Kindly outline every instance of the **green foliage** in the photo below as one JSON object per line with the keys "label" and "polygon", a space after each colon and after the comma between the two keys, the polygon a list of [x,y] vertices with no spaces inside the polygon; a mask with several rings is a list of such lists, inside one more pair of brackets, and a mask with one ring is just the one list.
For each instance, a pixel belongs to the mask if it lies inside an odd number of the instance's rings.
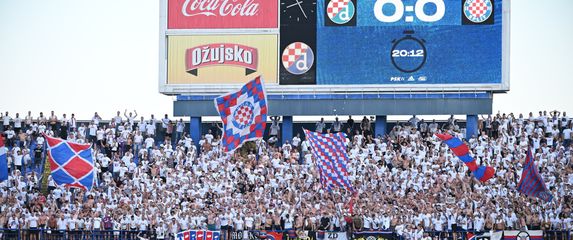
{"label": "green foliage", "polygon": [[241,157],[247,158],[247,155],[251,152],[255,152],[257,147],[255,142],[253,141],[250,141],[246,142],[241,146],[239,150],[239,155],[240,153]]}

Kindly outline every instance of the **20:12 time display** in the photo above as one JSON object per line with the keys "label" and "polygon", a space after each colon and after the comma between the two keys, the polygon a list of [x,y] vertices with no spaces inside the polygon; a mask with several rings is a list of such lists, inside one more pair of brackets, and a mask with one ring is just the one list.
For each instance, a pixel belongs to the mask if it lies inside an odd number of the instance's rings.
{"label": "20:12 time display", "polygon": [[405,50],[392,50],[392,56],[393,58],[400,57],[424,57],[425,55],[424,50],[420,50],[412,50],[411,51]]}

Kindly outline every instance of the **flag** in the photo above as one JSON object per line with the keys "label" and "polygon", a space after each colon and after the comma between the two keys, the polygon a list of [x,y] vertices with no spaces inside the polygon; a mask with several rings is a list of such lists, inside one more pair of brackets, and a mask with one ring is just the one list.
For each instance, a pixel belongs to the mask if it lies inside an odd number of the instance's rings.
{"label": "flag", "polygon": [[547,202],[551,201],[553,197],[547,188],[544,182],[535,165],[530,147],[528,149],[524,167],[521,178],[517,188],[519,192],[531,197],[536,197],[541,199]]}
{"label": "flag", "polygon": [[434,134],[445,143],[461,161],[463,161],[473,174],[475,178],[481,181],[481,182],[485,182],[494,176],[496,170],[491,167],[481,166],[477,165],[475,160],[469,153],[469,149],[467,145],[462,142],[459,138],[456,138],[448,134]]}
{"label": "flag", "polygon": [[94,163],[90,144],[79,144],[70,142],[57,138],[50,137],[45,135],[48,146],[48,151],[47,153],[50,164],[51,174],[54,181],[59,185],[63,185],[69,187],[73,187],[91,190],[94,180]]}
{"label": "flag", "polygon": [[266,232],[266,239],[271,240],[282,240],[283,238],[283,234],[282,232],[268,231],[270,232]]}
{"label": "flag", "polygon": [[215,98],[215,106],[221,117],[223,124],[223,138],[222,145],[225,152],[231,152],[238,148],[247,141],[262,138],[266,127],[267,111],[267,103],[261,77],[260,76],[245,84],[238,92],[232,92],[222,96]]}
{"label": "flag", "polygon": [[322,185],[326,187],[330,191],[333,187],[337,186],[354,193],[354,189],[352,186],[348,177],[348,173],[346,165],[348,161],[348,156],[346,152],[346,135],[343,133],[337,133],[323,134],[314,132],[304,129],[305,135],[310,144],[313,154],[316,159],[317,168],[318,168]]}
{"label": "flag", "polygon": [[7,152],[6,148],[4,144],[3,136],[0,135],[0,182],[7,180],[8,180],[8,171],[7,158],[6,154]]}

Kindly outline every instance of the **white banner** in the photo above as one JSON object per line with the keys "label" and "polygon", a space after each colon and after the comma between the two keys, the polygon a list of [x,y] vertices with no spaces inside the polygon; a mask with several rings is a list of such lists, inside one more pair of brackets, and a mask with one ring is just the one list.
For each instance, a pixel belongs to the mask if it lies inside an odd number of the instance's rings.
{"label": "white banner", "polygon": [[504,238],[515,239],[523,239],[538,240],[536,239],[542,240],[543,238],[543,231],[541,230],[523,231],[517,230],[513,230],[511,231],[504,231]]}
{"label": "white banner", "polygon": [[348,240],[346,232],[319,232],[317,238],[317,239],[322,240],[322,239],[327,240]]}

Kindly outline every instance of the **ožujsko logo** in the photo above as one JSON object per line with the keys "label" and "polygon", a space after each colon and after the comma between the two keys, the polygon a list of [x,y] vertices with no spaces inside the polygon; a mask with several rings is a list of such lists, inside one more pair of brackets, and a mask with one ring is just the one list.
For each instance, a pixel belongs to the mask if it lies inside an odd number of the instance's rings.
{"label": "o\u017eujsko logo", "polygon": [[285,69],[289,72],[296,75],[300,75],[305,73],[310,70],[314,62],[314,55],[312,50],[307,44],[300,42],[294,42],[287,46],[283,52],[282,57],[282,63]]}
{"label": "o\u017eujsko logo", "polygon": [[328,3],[327,10],[327,15],[331,21],[335,23],[340,25],[348,23],[354,16],[355,12],[355,8],[354,3],[350,0],[332,0]]}
{"label": "o\u017eujsko logo", "polygon": [[489,19],[493,12],[493,3],[489,0],[466,0],[464,4],[464,14],[469,21],[476,23],[481,23]]}
{"label": "o\u017eujsko logo", "polygon": [[237,0],[186,0],[182,7],[181,11],[184,16],[190,17],[199,15],[210,16],[253,16],[257,14],[259,10],[259,3],[254,3],[253,0],[245,0],[241,3],[237,3]]}
{"label": "o\u017eujsko logo", "polygon": [[198,69],[201,68],[216,65],[228,65],[242,67],[246,69],[245,76],[257,71],[258,61],[258,50],[254,48],[238,44],[220,43],[213,44],[203,45],[191,48],[186,50],[186,72],[196,76],[198,75]]}

